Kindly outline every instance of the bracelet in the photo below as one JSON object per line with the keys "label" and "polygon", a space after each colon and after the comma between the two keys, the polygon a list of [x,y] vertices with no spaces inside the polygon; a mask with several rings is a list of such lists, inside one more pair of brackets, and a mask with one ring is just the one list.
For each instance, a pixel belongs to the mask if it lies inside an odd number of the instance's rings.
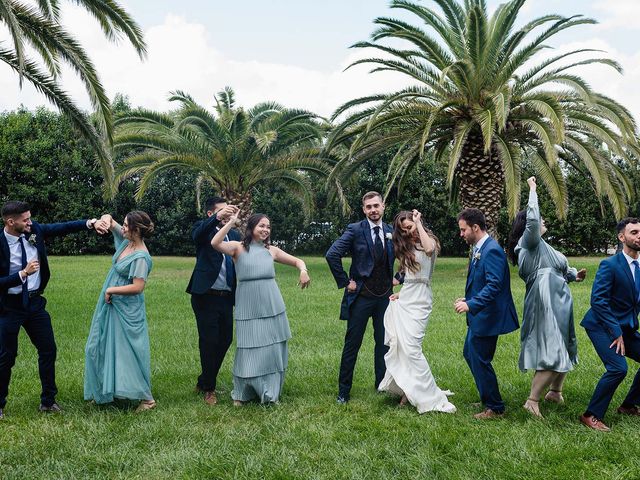
{"label": "bracelet", "polygon": [[300,269],[300,273],[304,272],[308,273],[308,271],[305,267],[304,269]]}

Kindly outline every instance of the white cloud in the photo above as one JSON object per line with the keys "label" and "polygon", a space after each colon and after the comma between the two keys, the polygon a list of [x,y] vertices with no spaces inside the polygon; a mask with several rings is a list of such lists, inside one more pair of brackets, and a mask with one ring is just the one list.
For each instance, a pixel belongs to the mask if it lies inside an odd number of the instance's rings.
{"label": "white cloud", "polygon": [[[123,93],[129,96],[133,105],[162,110],[169,108],[168,95],[171,90],[184,90],[201,103],[210,107],[213,103],[213,95],[226,86],[231,86],[236,92],[238,102],[246,107],[265,100],[277,101],[289,107],[306,108],[327,117],[342,103],[358,96],[399,89],[406,85],[406,80],[396,74],[386,73],[368,74],[367,66],[357,66],[345,72],[341,72],[348,64],[364,55],[364,51],[353,51],[332,71],[313,70],[293,65],[262,62],[258,59],[237,62],[223,53],[224,46],[212,45],[204,25],[187,21],[182,17],[168,14],[162,24],[148,28],[144,33],[148,46],[148,58],[141,62],[132,47],[125,42],[115,45],[106,41],[101,34],[96,23],[81,9],[74,7],[66,9],[63,21],[65,25],[74,25],[73,33],[83,44],[93,60],[110,97],[117,93]],[[29,107],[45,104],[45,99],[27,85],[21,92],[17,86],[17,76],[10,74],[7,66],[0,66],[0,109],[10,109],[22,104]],[[65,72],[62,78],[64,86],[84,109],[90,109],[90,102],[79,79],[70,72]]]}
{"label": "white cloud", "polygon": [[596,28],[601,30],[624,29],[635,30],[640,29],[640,26],[637,21],[640,16],[640,2],[637,0],[598,0],[591,6],[596,10],[602,12],[603,16],[603,20]]}

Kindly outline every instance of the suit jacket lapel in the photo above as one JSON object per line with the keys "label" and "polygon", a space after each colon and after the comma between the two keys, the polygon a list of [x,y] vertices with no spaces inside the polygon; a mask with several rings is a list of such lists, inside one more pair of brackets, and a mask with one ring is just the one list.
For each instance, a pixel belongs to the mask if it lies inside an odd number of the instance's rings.
{"label": "suit jacket lapel", "polygon": [[635,287],[635,282],[634,282],[630,267],[626,259],[622,253],[618,253],[618,258],[619,268],[624,272],[630,286],[630,291],[635,293],[633,295],[634,299],[634,303],[638,304],[638,296]]}
{"label": "suit jacket lapel", "polygon": [[[481,260],[480,258],[474,261],[473,256],[470,260],[467,279],[466,290],[468,290],[472,282],[474,272],[477,265]],[[482,255],[482,253],[485,248],[493,239],[489,236],[484,242],[480,249],[476,253]]]}
{"label": "suit jacket lapel", "polygon": [[383,222],[383,234],[385,238],[384,243],[387,255],[388,261],[391,271],[393,271],[393,264],[395,259],[392,250],[392,240],[385,237],[393,231],[391,226]]}
{"label": "suit jacket lapel", "polygon": [[371,258],[375,258],[373,247],[373,243],[372,239],[371,230],[368,221],[365,219],[362,223],[362,231],[368,246],[370,255],[371,255]]}
{"label": "suit jacket lapel", "polygon": [[2,249],[2,253],[7,260],[8,263],[10,260],[10,253],[8,243],[4,234],[4,233],[3,229],[0,233],[0,248]]}

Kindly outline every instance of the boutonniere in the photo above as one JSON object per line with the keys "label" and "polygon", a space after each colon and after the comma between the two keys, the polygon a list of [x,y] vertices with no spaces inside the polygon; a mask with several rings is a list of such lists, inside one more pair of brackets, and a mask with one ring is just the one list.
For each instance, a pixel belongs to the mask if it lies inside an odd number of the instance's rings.
{"label": "boutonniere", "polygon": [[31,234],[28,239],[28,241],[31,245],[35,246],[37,241],[37,237],[36,234]]}
{"label": "boutonniere", "polygon": [[481,254],[479,251],[477,252],[473,255],[473,259],[476,261],[480,260],[481,256]]}
{"label": "boutonniere", "polygon": [[386,239],[391,240],[392,238],[392,233],[386,233],[385,236]]}

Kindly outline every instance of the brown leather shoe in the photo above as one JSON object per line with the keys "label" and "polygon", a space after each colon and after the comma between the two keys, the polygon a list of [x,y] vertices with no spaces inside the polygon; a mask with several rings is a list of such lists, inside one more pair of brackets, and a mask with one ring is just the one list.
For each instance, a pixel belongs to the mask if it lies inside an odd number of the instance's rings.
{"label": "brown leather shoe", "polygon": [[586,426],[592,429],[603,432],[610,432],[610,428],[604,424],[601,420],[592,415],[590,416],[580,415],[580,422]]}
{"label": "brown leather shoe", "polygon": [[217,398],[216,393],[215,391],[208,391],[210,392],[205,392],[204,397],[204,402],[211,406],[216,405],[218,402]]}
{"label": "brown leather shoe", "polygon": [[503,418],[504,416],[504,411],[503,413],[499,413],[494,411],[489,408],[487,408],[482,412],[478,413],[474,415],[474,418],[479,420],[492,419]]}
{"label": "brown leather shoe", "polygon": [[617,408],[617,413],[620,414],[632,416],[640,416],[640,410],[639,408],[635,406],[631,407],[627,407],[621,406]]}

